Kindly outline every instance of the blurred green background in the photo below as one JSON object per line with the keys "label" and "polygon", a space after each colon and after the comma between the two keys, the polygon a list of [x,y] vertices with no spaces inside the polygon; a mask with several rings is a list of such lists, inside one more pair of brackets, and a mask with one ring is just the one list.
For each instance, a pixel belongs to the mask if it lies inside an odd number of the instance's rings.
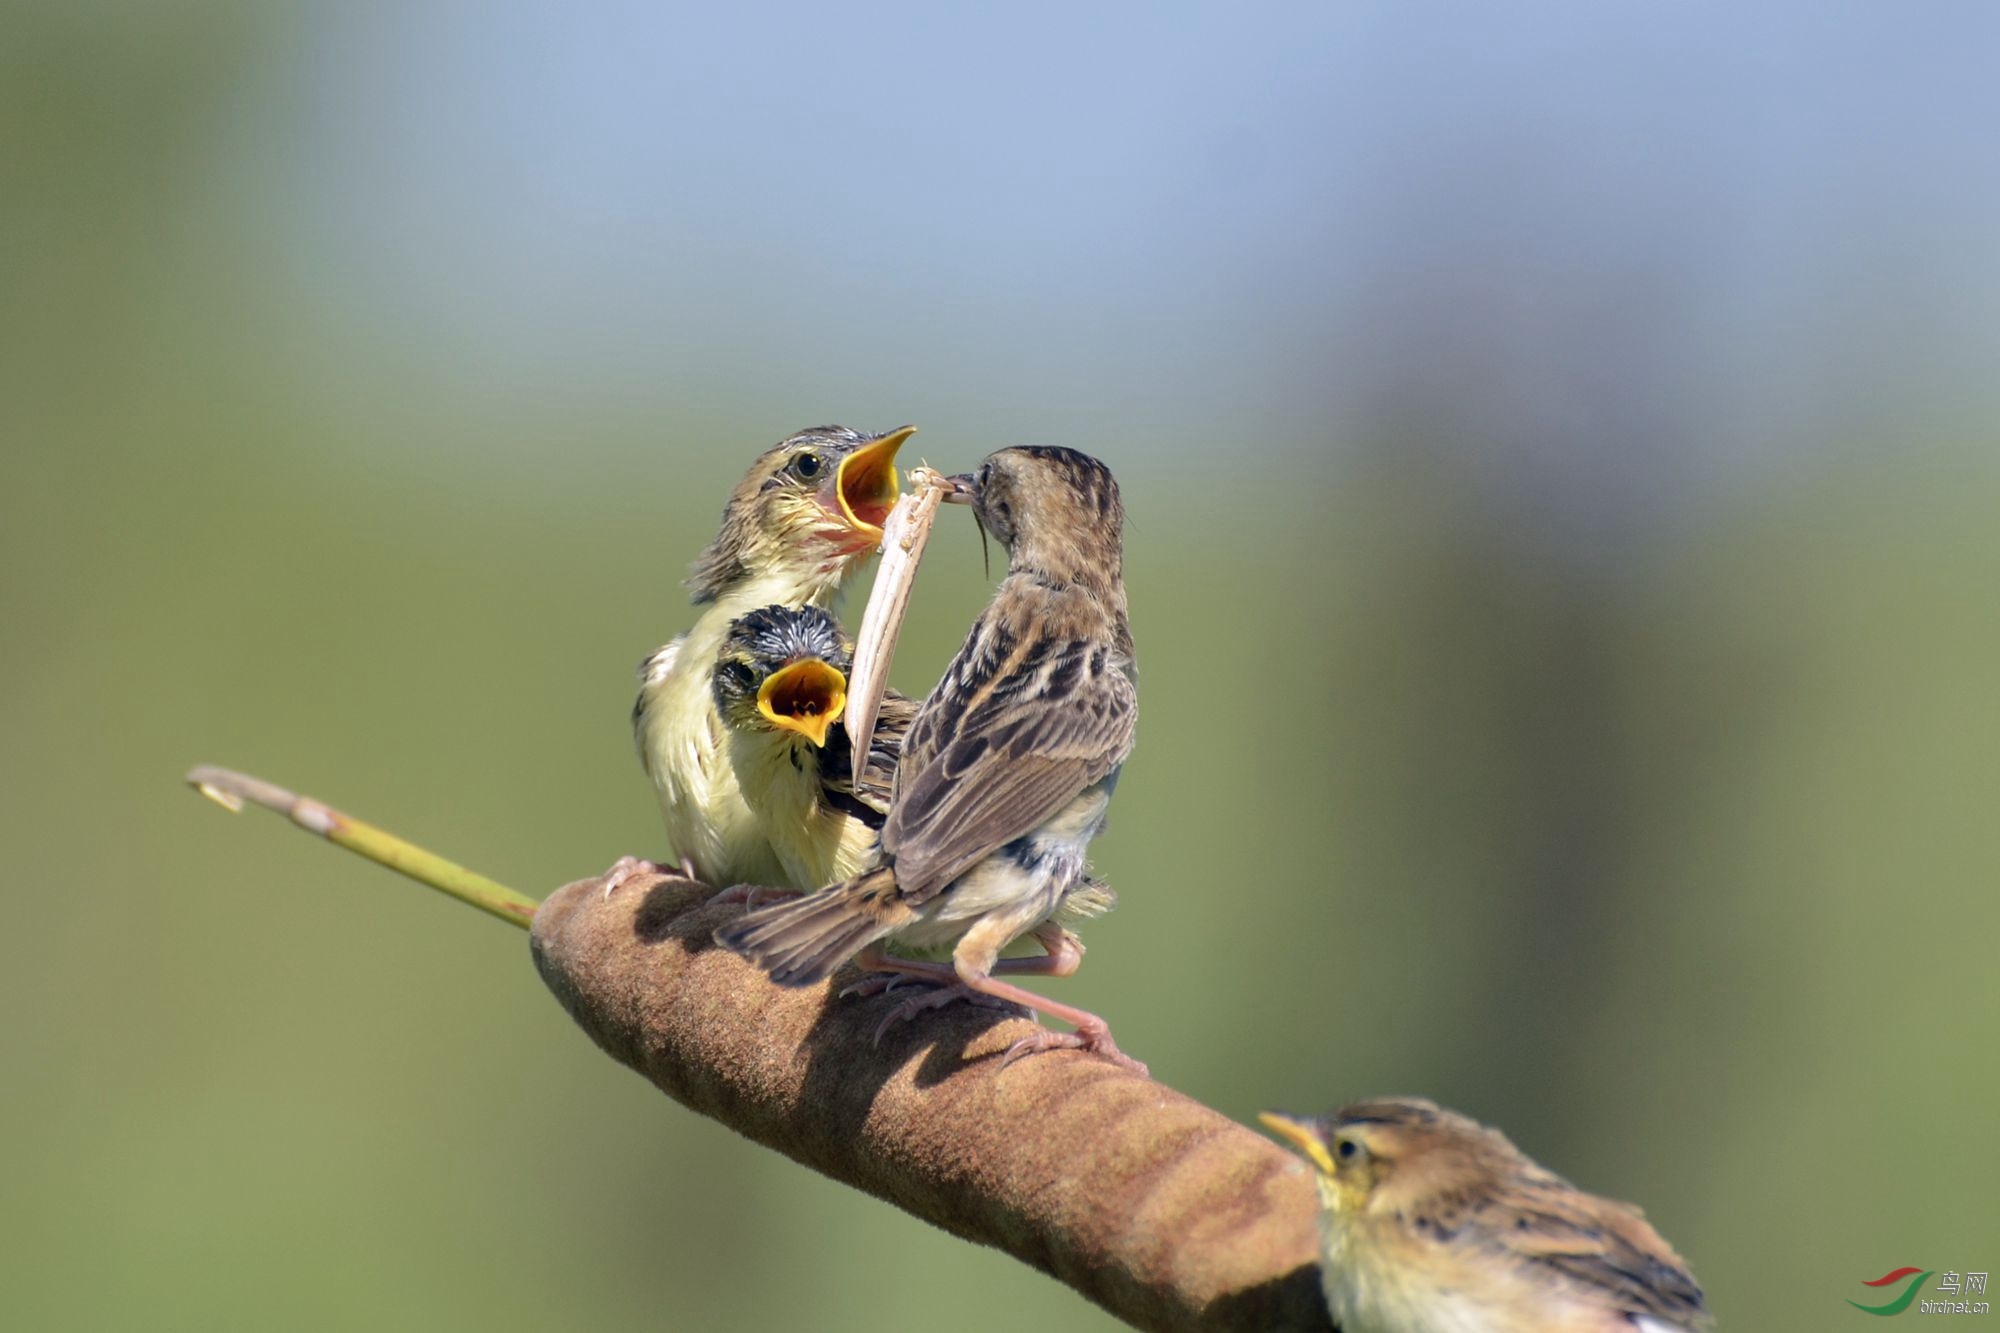
{"label": "blurred green background", "polygon": [[[1234,1116],[1414,1091],[1477,1114],[1589,1189],[1638,1200],[1693,1264],[1726,1328],[1819,1329],[1866,1321],[1842,1302],[1888,1268],[1998,1265],[1999,789],[2000,359],[2000,22],[1987,6],[1559,6],[904,9],[192,3],[0,8],[0,843],[8,851],[0,1302],[13,1328],[1098,1329],[1110,1321],[1042,1277],[817,1178],[670,1104],[596,1052],[540,989],[521,935],[257,815],[232,820],[179,786],[187,765],[219,761],[298,786],[536,893],[663,842],[625,730],[634,661],[691,619],[678,581],[747,459],[804,424],[923,425],[913,453],[953,470],[1008,442],[1067,442],[1103,455],[1123,478],[1146,715],[1098,865],[1124,896],[1064,997],[1103,1013],[1158,1076]],[[969,524],[933,544],[898,683],[925,689],[987,591]]]}

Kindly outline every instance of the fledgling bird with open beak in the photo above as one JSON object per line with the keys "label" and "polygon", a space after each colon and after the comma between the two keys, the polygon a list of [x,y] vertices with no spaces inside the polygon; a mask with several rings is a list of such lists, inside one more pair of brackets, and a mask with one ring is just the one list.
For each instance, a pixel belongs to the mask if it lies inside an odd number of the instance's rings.
{"label": "fledgling bird with open beak", "polygon": [[1526,1157],[1500,1132],[1419,1098],[1359,1102],[1316,1120],[1266,1113],[1259,1119],[1313,1163],[1321,1201],[1322,1283],[1331,1313],[1344,1333],[1674,1333],[1708,1326],[1703,1294],[1683,1262],[1636,1207],[1585,1193]]}
{"label": "fledgling bird with open beak", "polygon": [[849,736],[838,723],[845,709],[853,646],[832,614],[822,609],[773,606],[749,612],[730,624],[712,674],[713,703],[727,731],[726,752],[742,798],[762,827],[794,884],[823,885],[851,876],[869,864],[890,801],[886,775],[892,774],[917,705],[891,690],[884,695],[861,787],[857,787]]}
{"label": "fledgling bird with open beak", "polygon": [[[1086,848],[1101,826],[1122,765],[1132,748],[1137,715],[1136,664],[1122,581],[1122,505],[1112,472],[1094,458],[1069,448],[1008,448],[991,455],[974,476],[952,479],[981,522],[1009,551],[1009,572],[910,728],[897,772],[877,866],[821,893],[751,912],[717,933],[719,941],[765,968],[779,984],[801,986],[820,982],[851,958],[873,971],[934,983],[938,989],[897,1005],[883,1025],[960,998],[1020,1005],[1070,1022],[1074,1033],[1043,1031],[1010,1047],[1004,1060],[1062,1046],[1094,1051],[1143,1070],[1119,1051],[1103,1019],[1000,981],[997,972],[1069,975],[1080,963],[1081,948],[1059,922],[1065,899],[1086,882]],[[1005,946],[1029,934],[1046,950],[1041,957],[1000,959]],[[891,955],[951,948],[949,965]]]}
{"label": "fledgling bird with open beak", "polygon": [[[701,613],[693,628],[642,662],[633,726],[642,763],[654,784],[673,851],[697,878],[714,885],[749,883],[810,890],[825,883],[817,868],[840,859],[826,842],[843,843],[850,833],[821,828],[811,849],[799,847],[796,829],[776,826],[752,808],[733,758],[731,732],[717,711],[714,670],[729,627],[748,612],[771,606],[831,610],[880,545],[882,523],[900,494],[894,456],[914,426],[875,436],[831,425],[801,431],[763,453],[736,487],[724,511],[720,532],[698,559],[688,583]],[[766,791],[766,798],[797,804],[812,784],[798,772],[789,792]],[[628,858],[613,869],[609,885],[615,888],[622,871],[643,864]]]}

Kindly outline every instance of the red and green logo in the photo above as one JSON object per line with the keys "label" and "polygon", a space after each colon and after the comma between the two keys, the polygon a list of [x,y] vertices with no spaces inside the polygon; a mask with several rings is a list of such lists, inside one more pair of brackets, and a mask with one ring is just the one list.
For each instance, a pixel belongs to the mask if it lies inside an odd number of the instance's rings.
{"label": "red and green logo", "polygon": [[1913,1266],[1905,1266],[1894,1270],[1877,1279],[1864,1282],[1865,1287],[1886,1288],[1908,1279],[1900,1294],[1886,1303],[1878,1305],[1866,1305],[1850,1299],[1849,1304],[1866,1313],[1879,1316],[1890,1316],[1900,1314],[1912,1304],[1924,1283],[1935,1270],[1921,1270]]}

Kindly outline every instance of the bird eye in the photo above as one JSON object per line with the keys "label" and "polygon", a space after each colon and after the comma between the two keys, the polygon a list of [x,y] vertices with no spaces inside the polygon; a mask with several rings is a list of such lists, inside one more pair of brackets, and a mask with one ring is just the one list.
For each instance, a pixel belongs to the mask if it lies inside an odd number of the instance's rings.
{"label": "bird eye", "polygon": [[1350,1139],[1340,1139],[1336,1145],[1335,1151],[1338,1158],[1344,1161],[1353,1159],[1359,1150],[1356,1143]]}
{"label": "bird eye", "polygon": [[821,474],[824,464],[822,458],[817,453],[807,452],[796,457],[790,465],[790,471],[801,480],[811,481]]}

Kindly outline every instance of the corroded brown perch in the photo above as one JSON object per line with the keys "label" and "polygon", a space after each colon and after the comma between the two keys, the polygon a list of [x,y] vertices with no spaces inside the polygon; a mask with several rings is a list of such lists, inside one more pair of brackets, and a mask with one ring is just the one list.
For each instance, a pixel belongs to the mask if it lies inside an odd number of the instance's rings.
{"label": "corroded brown perch", "polygon": [[1000,1071],[999,1054],[1028,1029],[1025,1019],[958,1005],[891,1027],[876,1048],[874,1026],[903,995],[835,1000],[850,971],[828,986],[786,991],[710,939],[739,909],[702,906],[712,889],[679,878],[641,877],[606,897],[601,879],[570,884],[543,903],[532,924],[533,955],[546,983],[598,1045],[683,1104],[835,1179],[866,1191],[965,1239],[994,1246],[1050,1274],[1125,1321],[1148,1330],[1330,1330],[1317,1284],[1314,1188],[1303,1163],[1261,1136],[1151,1080],[1076,1051],[1041,1054]]}

